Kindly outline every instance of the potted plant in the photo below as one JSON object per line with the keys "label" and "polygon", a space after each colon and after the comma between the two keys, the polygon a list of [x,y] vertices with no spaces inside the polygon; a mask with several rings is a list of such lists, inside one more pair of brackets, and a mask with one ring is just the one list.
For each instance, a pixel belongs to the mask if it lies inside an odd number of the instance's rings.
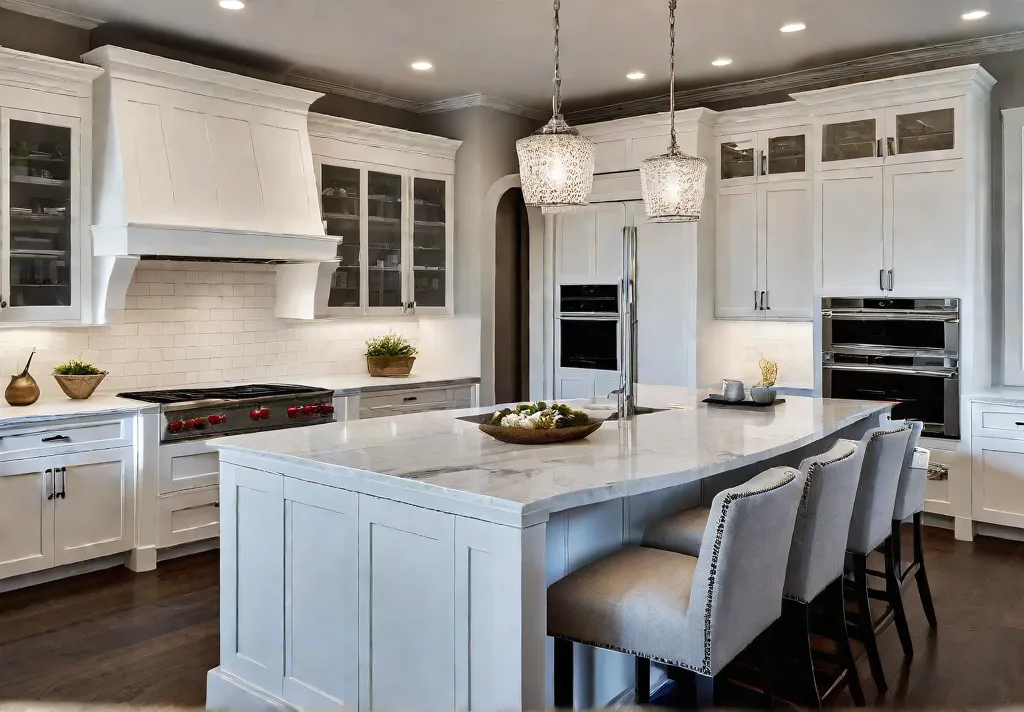
{"label": "potted plant", "polygon": [[101,371],[92,365],[78,358],[74,358],[56,367],[53,372],[54,378],[61,389],[70,399],[88,399],[107,375],[106,371]]}
{"label": "potted plant", "polygon": [[368,370],[371,376],[378,377],[389,377],[408,376],[411,372],[418,351],[405,336],[390,331],[386,334],[373,337],[366,341],[366,357]]}
{"label": "potted plant", "polygon": [[777,363],[766,359],[762,356],[759,360],[759,365],[761,373],[761,379],[759,383],[750,389],[751,399],[755,402],[761,404],[771,404],[776,400],[777,394],[775,387],[778,371],[778,367]]}

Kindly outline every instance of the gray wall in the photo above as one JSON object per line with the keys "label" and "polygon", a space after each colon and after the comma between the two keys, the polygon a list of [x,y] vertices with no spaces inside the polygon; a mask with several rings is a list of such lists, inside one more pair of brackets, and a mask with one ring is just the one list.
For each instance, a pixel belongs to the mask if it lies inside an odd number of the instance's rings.
{"label": "gray wall", "polygon": [[74,61],[89,49],[89,31],[5,9],[0,9],[0,46],[7,48]]}

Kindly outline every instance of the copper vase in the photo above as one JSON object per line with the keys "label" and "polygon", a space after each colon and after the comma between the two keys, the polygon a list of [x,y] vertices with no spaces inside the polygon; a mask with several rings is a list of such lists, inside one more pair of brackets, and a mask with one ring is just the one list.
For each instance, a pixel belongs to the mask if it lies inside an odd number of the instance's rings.
{"label": "copper vase", "polygon": [[28,406],[34,404],[40,396],[40,390],[36,381],[29,373],[29,367],[35,352],[33,351],[28,360],[22,373],[12,377],[10,382],[5,391],[5,399],[12,406]]}

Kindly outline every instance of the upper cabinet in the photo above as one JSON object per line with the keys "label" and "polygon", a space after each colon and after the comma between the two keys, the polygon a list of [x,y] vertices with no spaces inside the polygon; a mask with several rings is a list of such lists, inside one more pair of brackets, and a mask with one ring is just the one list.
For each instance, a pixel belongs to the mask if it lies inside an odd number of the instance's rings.
{"label": "upper cabinet", "polygon": [[102,72],[96,68],[0,48],[0,242],[0,323],[80,323],[89,316],[91,252],[88,229],[90,220],[92,81]]}
{"label": "upper cabinet", "polygon": [[461,142],[337,118],[310,115],[310,135],[317,173],[325,232],[339,239],[337,262],[329,271],[321,269],[315,278],[328,282],[318,292],[314,316],[424,315],[453,313],[454,157]]}
{"label": "upper cabinet", "polygon": [[747,185],[756,183],[808,179],[812,174],[812,158],[809,153],[811,132],[809,126],[793,126],[746,133],[720,135],[716,138],[718,162],[718,181],[721,186]]}

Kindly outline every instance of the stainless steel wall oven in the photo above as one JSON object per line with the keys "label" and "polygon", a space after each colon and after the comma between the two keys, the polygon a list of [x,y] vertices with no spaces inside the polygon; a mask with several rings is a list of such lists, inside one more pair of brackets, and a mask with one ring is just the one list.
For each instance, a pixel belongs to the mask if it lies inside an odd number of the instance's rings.
{"label": "stainless steel wall oven", "polygon": [[619,370],[618,352],[619,336],[619,285],[613,284],[595,285],[564,285],[560,286],[558,325],[560,339],[558,361],[560,367],[614,371]]}

